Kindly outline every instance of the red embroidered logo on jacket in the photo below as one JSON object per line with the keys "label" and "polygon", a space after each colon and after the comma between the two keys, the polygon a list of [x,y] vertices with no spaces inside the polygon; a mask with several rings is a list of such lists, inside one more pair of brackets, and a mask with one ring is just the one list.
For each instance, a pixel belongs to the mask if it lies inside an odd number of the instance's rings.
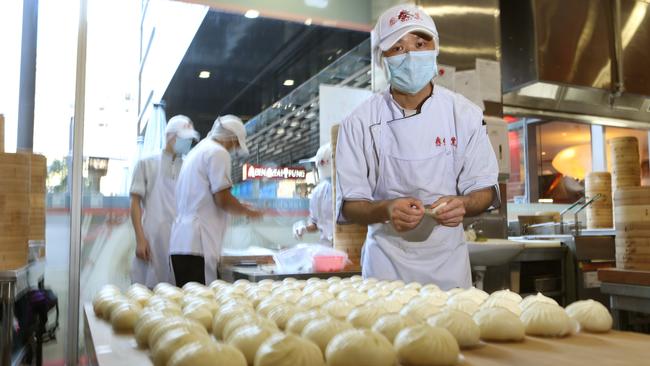
{"label": "red embroidered logo on jacket", "polygon": [[389,22],[390,26],[396,25],[397,21],[406,22],[415,19],[420,20],[421,18],[419,13],[413,13],[407,10],[401,10],[397,17],[392,17]]}
{"label": "red embroidered logo on jacket", "polygon": [[455,147],[457,146],[457,141],[456,137],[451,137],[451,145]]}
{"label": "red embroidered logo on jacket", "polygon": [[442,145],[441,138],[439,137],[437,137],[435,141],[435,145],[437,146],[441,146]]}

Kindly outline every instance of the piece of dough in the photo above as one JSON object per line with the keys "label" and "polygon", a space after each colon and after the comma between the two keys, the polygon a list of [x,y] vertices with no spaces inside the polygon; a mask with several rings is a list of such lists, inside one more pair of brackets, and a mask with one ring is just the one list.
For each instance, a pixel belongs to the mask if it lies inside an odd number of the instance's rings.
{"label": "piece of dough", "polygon": [[320,319],[315,319],[306,324],[302,331],[301,336],[315,343],[320,348],[322,353],[324,354],[327,346],[333,337],[342,332],[354,328],[349,322],[328,318],[318,318]]}
{"label": "piece of dough", "polygon": [[520,317],[525,326],[525,330],[526,334],[531,335],[549,337],[561,337],[571,333],[571,322],[569,317],[563,308],[557,305],[543,302],[535,302],[528,306],[522,313]]}
{"label": "piece of dough", "polygon": [[209,335],[190,331],[188,328],[175,328],[162,335],[152,346],[152,351],[154,366],[165,366],[175,352],[187,343],[203,340],[209,340]]}
{"label": "piece of dough", "polygon": [[454,337],[447,329],[439,327],[433,327],[421,324],[403,329],[395,338],[394,345],[398,355],[398,358],[402,366],[443,366],[454,365],[457,363],[459,355],[459,347]]}
{"label": "piece of dough", "polygon": [[480,329],[471,316],[464,312],[452,309],[446,309],[446,310],[427,319],[427,323],[432,326],[445,328],[452,334],[461,348],[466,348],[473,347],[479,344],[480,338]]}
{"label": "piece of dough", "polygon": [[572,318],[579,322],[581,329],[590,332],[608,332],[612,327],[613,319],[607,308],[599,302],[589,299],[590,300],[577,301],[573,303],[566,308],[566,313]]}
{"label": "piece of dough", "polygon": [[403,329],[410,326],[416,325],[418,322],[410,316],[405,316],[398,314],[394,313],[390,313],[381,316],[374,324],[372,327],[372,330],[382,334],[392,343],[399,332]]}
{"label": "piece of dough", "polygon": [[284,302],[278,298],[272,297],[270,297],[264,300],[263,300],[257,305],[256,309],[257,313],[263,316],[268,316],[269,312],[274,308],[279,305],[284,304]]}
{"label": "piece of dough", "polygon": [[223,339],[223,330],[226,324],[231,320],[238,317],[242,317],[248,315],[255,315],[249,308],[244,308],[232,306],[228,306],[230,307],[221,308],[217,315],[213,318],[211,330],[213,335],[219,340]]}
{"label": "piece of dough", "polygon": [[346,319],[351,324],[356,328],[363,328],[370,329],[374,325],[378,318],[387,313],[387,310],[383,307],[376,305],[365,305],[356,308],[352,310]]}
{"label": "piece of dough", "polygon": [[527,296],[523,299],[519,305],[522,310],[522,311],[527,309],[527,307],[528,307],[534,303],[541,302],[550,304],[559,305],[555,300],[542,294],[543,293],[538,293],[535,295],[531,295]]}
{"label": "piece of dough", "polygon": [[134,328],[135,338],[137,343],[140,348],[148,348],[148,338],[151,331],[157,324],[161,322],[168,317],[168,316],[161,312],[155,311],[150,311],[144,310],[136,322]]}
{"label": "piece of dough", "polygon": [[486,308],[481,310],[474,314],[473,319],[480,328],[481,339],[488,341],[520,341],[524,339],[525,333],[525,327],[521,320],[511,312],[503,308],[497,307],[492,308]]}
{"label": "piece of dough", "polygon": [[170,317],[159,322],[153,326],[149,333],[147,343],[150,348],[154,347],[153,346],[161,336],[173,329],[180,328],[186,328],[193,332],[207,335],[208,334],[204,327],[196,321],[189,319],[181,317]]}
{"label": "piece of dough", "polygon": [[426,303],[417,302],[413,302],[408,304],[401,309],[400,315],[405,316],[411,317],[418,322],[424,322],[428,318],[442,311],[442,308],[436,307]]}
{"label": "piece of dough", "polygon": [[437,285],[433,284],[428,284],[423,286],[419,289],[419,290],[421,294],[435,293],[439,292],[443,292]]}
{"label": "piece of dough", "polygon": [[312,320],[325,317],[328,318],[329,316],[319,310],[310,310],[308,311],[298,312],[291,317],[288,321],[286,327],[286,332],[291,333],[298,335],[302,333],[303,328]]}
{"label": "piece of dough", "polygon": [[445,307],[447,303],[448,297],[445,292],[430,292],[432,293],[422,294],[419,296],[412,299],[409,303],[420,303],[427,304],[431,306],[440,307]]}
{"label": "piece of dough", "polygon": [[326,291],[319,290],[309,295],[304,297],[298,301],[297,305],[302,308],[307,309],[317,309],[321,307],[324,303],[332,299],[333,299],[333,295]]}
{"label": "piece of dough", "polygon": [[187,318],[195,320],[202,325],[203,325],[208,332],[211,332],[213,316],[212,312],[208,306],[202,303],[198,302],[193,302],[183,308],[183,315]]}
{"label": "piece of dough", "polygon": [[340,292],[337,296],[338,299],[346,301],[354,306],[360,306],[367,302],[369,298],[367,294],[356,290],[347,290]]}
{"label": "piece of dough", "polygon": [[473,301],[478,305],[480,305],[490,296],[486,292],[473,287],[458,293],[452,297],[450,297],[450,300],[457,299],[469,299]]}
{"label": "piece of dough", "polygon": [[111,312],[111,316],[110,320],[112,325],[113,330],[117,333],[132,333],[136,322],[142,309],[138,304],[134,303],[122,303]]}
{"label": "piece of dough", "polygon": [[368,295],[370,300],[378,299],[382,299],[387,297],[391,295],[391,292],[380,288],[376,287],[368,291]]}
{"label": "piece of dough", "polygon": [[254,362],[255,356],[261,344],[273,335],[281,332],[276,327],[272,327],[256,324],[248,324],[250,325],[245,325],[236,329],[227,340],[227,343],[239,349],[244,355],[249,366],[253,366]]}
{"label": "piece of dough", "polygon": [[460,294],[450,298],[447,302],[447,308],[453,309],[465,312],[470,316],[477,312],[480,306],[477,301],[467,297],[461,297]]}
{"label": "piece of dough", "polygon": [[167,366],[212,366],[216,365],[223,366],[247,366],[245,356],[237,349],[229,345],[219,344],[210,339],[188,343],[177,350],[168,362]]}
{"label": "piece of dough", "polygon": [[103,293],[99,293],[94,297],[92,302],[95,315],[103,319],[103,315],[107,307],[115,297],[124,297],[120,293],[110,292],[108,291]]}
{"label": "piece of dough", "polygon": [[522,302],[522,298],[518,293],[508,290],[510,289],[506,289],[502,290],[496,291],[491,294],[490,293],[489,299],[496,298],[504,298],[511,301],[518,303]]}
{"label": "piece of dough", "polygon": [[336,299],[332,299],[326,303],[320,309],[325,312],[331,316],[336,318],[340,320],[345,320],[350,312],[354,309],[353,305],[343,300]]}
{"label": "piece of dough", "polygon": [[261,344],[255,356],[254,366],[325,366],[323,355],[317,345],[310,341],[293,334],[287,334],[279,333],[273,335]]}
{"label": "piece of dough", "polygon": [[295,305],[289,303],[285,304],[281,304],[275,307],[269,312],[268,317],[269,319],[273,320],[280,329],[283,330],[285,329],[288,321],[293,315],[303,310]]}
{"label": "piece of dough", "polygon": [[270,328],[279,331],[279,329],[274,321],[265,317],[260,316],[256,314],[247,314],[249,315],[239,316],[234,318],[230,320],[224,325],[222,333],[223,340],[227,342],[234,333],[241,327],[252,324]]}
{"label": "piece of dough", "polygon": [[521,314],[521,309],[518,303],[509,299],[505,297],[491,297],[486,300],[479,308],[501,307],[512,312],[519,317]]}
{"label": "piece of dough", "polygon": [[327,366],[395,366],[397,363],[397,354],[391,343],[380,333],[366,329],[351,329],[338,334],[330,341],[326,349]]}

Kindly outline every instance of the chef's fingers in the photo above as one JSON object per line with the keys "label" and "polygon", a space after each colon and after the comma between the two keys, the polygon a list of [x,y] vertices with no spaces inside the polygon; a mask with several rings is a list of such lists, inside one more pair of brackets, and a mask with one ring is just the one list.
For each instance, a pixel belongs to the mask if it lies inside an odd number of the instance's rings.
{"label": "chef's fingers", "polygon": [[423,213],[414,213],[410,210],[404,210],[396,207],[392,214],[393,220],[399,220],[410,224],[414,223],[417,224],[422,219]]}
{"label": "chef's fingers", "polygon": [[459,207],[449,211],[441,214],[437,214],[436,216],[436,220],[440,221],[457,220],[462,220],[464,217],[466,212],[465,211],[464,207]]}
{"label": "chef's fingers", "polygon": [[450,212],[455,212],[462,211],[461,215],[465,215],[465,210],[463,202],[461,200],[453,198],[447,201],[445,205],[440,205],[436,212],[436,218],[449,217]]}

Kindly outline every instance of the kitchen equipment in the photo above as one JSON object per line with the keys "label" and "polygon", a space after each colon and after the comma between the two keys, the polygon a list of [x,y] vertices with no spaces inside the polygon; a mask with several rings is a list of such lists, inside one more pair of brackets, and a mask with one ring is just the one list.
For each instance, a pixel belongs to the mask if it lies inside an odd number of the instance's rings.
{"label": "kitchen equipment", "polygon": [[621,188],[614,193],[614,201],[616,236],[616,267],[623,269],[631,269],[650,270],[650,187],[630,187],[626,188]]}
{"label": "kitchen equipment", "polygon": [[612,163],[612,189],[614,192],[620,188],[629,187],[635,187],[640,186],[640,162],[638,141],[636,137],[627,136],[625,137],[620,137],[609,140]]}
{"label": "kitchen equipment", "polygon": [[599,228],[613,228],[612,188],[612,180],[610,172],[591,172],[586,176],[585,183],[585,196],[590,197],[600,194],[602,198],[588,207],[586,211],[588,229]]}

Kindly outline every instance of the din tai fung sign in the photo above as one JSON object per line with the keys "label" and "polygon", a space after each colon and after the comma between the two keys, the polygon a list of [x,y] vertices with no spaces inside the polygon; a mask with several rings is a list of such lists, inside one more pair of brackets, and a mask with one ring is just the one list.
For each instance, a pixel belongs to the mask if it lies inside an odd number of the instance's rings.
{"label": "din tai fung sign", "polygon": [[306,169],[302,167],[267,167],[259,165],[249,164],[244,164],[242,168],[243,170],[242,174],[243,180],[262,179],[288,179],[301,180],[306,178]]}

